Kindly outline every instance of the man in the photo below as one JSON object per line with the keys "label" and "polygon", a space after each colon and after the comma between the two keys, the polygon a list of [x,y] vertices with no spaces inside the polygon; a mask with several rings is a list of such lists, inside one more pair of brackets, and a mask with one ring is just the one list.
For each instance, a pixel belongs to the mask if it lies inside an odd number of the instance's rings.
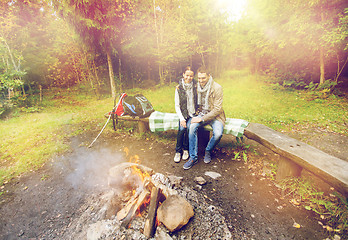
{"label": "man", "polygon": [[222,105],[223,105],[223,92],[222,88],[218,83],[214,82],[208,71],[203,67],[202,67],[197,70],[198,76],[197,96],[198,110],[198,115],[190,119],[188,123],[189,131],[189,149],[190,159],[185,163],[183,167],[185,170],[189,169],[198,162],[198,143],[197,134],[198,128],[204,125],[209,124],[213,130],[213,134],[205,150],[204,162],[208,164],[211,162],[211,153],[214,148],[219,142],[222,136],[225,122],[226,118]]}

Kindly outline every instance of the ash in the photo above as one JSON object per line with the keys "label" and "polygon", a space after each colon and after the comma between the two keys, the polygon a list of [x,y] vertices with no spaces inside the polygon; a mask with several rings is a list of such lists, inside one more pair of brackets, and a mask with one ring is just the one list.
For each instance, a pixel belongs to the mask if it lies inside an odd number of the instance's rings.
{"label": "ash", "polygon": [[[113,189],[105,193],[91,196],[79,210],[80,216],[72,221],[70,225],[66,227],[62,239],[110,239],[125,240],[138,239],[143,240],[147,239],[143,233],[145,222],[145,216],[137,216],[132,219],[129,228],[121,227],[121,221],[117,220],[116,213],[119,209],[115,208],[115,202],[122,200],[116,198]],[[232,239],[232,235],[228,228],[224,218],[222,214],[223,210],[216,206],[207,203],[203,194],[195,190],[181,184],[176,181],[171,183],[171,179],[179,179],[174,176],[170,176],[163,181],[169,181],[166,185],[170,185],[179,195],[187,200],[192,206],[194,210],[194,215],[186,225],[180,229],[174,232],[170,232],[162,224],[157,227],[154,237],[149,239],[172,239],[176,240],[193,239]]]}

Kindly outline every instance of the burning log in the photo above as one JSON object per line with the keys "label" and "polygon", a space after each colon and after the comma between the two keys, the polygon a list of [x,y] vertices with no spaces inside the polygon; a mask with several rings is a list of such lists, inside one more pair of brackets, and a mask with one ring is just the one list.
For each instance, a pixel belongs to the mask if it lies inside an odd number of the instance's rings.
{"label": "burning log", "polygon": [[151,193],[150,204],[147,218],[145,222],[144,231],[144,235],[148,238],[150,238],[154,236],[156,225],[156,216],[159,200],[159,190],[155,185],[152,189]]}
{"label": "burning log", "polygon": [[128,214],[131,210],[134,205],[136,204],[137,200],[139,194],[135,193],[132,197],[127,203],[117,214],[117,219],[119,220],[123,220]]}
{"label": "burning log", "polygon": [[126,216],[123,220],[121,226],[128,228],[128,226],[130,222],[133,218],[138,208],[140,208],[142,204],[143,204],[150,194],[148,190],[144,189],[139,196],[136,201],[135,204],[131,204],[131,206]]}
{"label": "burning log", "polygon": [[162,195],[166,198],[170,196],[171,195],[176,195],[178,194],[176,190],[169,188],[165,185],[154,180],[150,177],[146,177],[144,180],[144,186],[145,186],[149,189],[153,187],[154,186],[159,189],[161,190]]}

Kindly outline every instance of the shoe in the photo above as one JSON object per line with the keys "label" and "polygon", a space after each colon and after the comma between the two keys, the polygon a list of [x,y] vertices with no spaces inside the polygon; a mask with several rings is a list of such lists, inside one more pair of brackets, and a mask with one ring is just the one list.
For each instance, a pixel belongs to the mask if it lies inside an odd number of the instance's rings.
{"label": "shoe", "polygon": [[181,159],[181,153],[177,152],[176,151],[174,158],[174,162],[179,163]]}
{"label": "shoe", "polygon": [[197,159],[193,160],[191,157],[184,165],[183,168],[186,170],[190,169],[193,165],[197,163],[199,161]]}
{"label": "shoe", "polygon": [[204,162],[204,163],[209,164],[210,163],[212,159],[211,158],[211,153],[209,151],[205,151]]}
{"label": "shoe", "polygon": [[182,159],[185,160],[186,160],[190,157],[189,156],[188,150],[184,150],[183,153]]}

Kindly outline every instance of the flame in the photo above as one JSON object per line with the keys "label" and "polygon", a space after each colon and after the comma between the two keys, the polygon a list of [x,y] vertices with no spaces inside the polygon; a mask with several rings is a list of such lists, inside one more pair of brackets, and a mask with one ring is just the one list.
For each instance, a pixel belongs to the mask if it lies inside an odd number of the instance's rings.
{"label": "flame", "polygon": [[126,157],[128,157],[129,153],[129,149],[126,147],[125,146],[123,150],[126,154]]}
{"label": "flame", "polygon": [[155,225],[156,227],[160,226],[161,223],[158,219],[156,214]]}
{"label": "flame", "polygon": [[[146,177],[150,177],[150,174],[148,172],[144,171],[143,171],[136,165],[134,165],[130,168],[132,168],[134,174],[138,175],[143,183]],[[130,161],[129,162],[133,163],[138,164],[140,163],[140,159],[138,155],[135,155],[130,157]]]}
{"label": "flame", "polygon": [[135,156],[131,156],[129,162],[137,164],[139,164],[140,160],[139,156],[137,155],[133,155]]}
{"label": "flame", "polygon": [[143,216],[142,214],[145,208],[146,209],[150,204],[150,200],[151,200],[150,196],[148,197],[147,197],[143,203],[138,207],[137,211],[137,215],[138,217],[142,217]]}

